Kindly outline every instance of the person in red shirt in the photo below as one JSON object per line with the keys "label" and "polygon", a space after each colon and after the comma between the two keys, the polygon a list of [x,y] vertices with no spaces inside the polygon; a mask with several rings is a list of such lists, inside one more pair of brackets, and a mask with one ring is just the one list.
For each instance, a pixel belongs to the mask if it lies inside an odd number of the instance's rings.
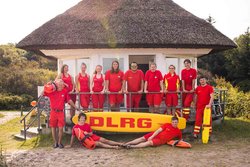
{"label": "person in red shirt", "polygon": [[[160,112],[159,109],[162,99],[163,87],[163,80],[162,73],[158,70],[156,70],[157,66],[156,63],[151,63],[150,66],[150,70],[149,70],[146,72],[144,80],[145,80],[144,89],[145,94],[146,92],[146,96],[147,102],[149,106],[149,112],[155,113],[159,113]],[[160,92],[158,93],[149,93],[151,92]]]}
{"label": "person in red shirt", "polygon": [[[120,105],[123,101],[124,95],[123,96],[122,86],[124,74],[119,68],[119,62],[117,61],[113,61],[112,64],[111,70],[108,70],[105,75],[106,87],[106,91],[109,95],[108,98],[109,98],[109,102],[111,109],[111,111],[120,111]],[[112,94],[109,94],[110,92]]]}
{"label": "person in red shirt", "polygon": [[[205,108],[211,108],[213,102],[214,96],[214,92],[213,87],[207,84],[207,78],[203,76],[201,76],[199,80],[200,84],[201,85],[197,87],[195,91],[194,103],[192,104],[196,104],[196,117],[194,131],[194,138],[198,138],[198,135],[200,132],[201,127]],[[210,134],[212,131],[212,116],[210,119]]]}
{"label": "person in red shirt", "polygon": [[169,73],[164,75],[164,83],[166,95],[165,103],[167,107],[167,110],[168,114],[172,114],[175,115],[175,109],[178,104],[178,94],[174,92],[179,92],[180,84],[180,79],[178,75],[176,75],[175,71],[175,67],[174,65],[170,65],[169,68]]}
{"label": "person in red shirt", "polygon": [[181,71],[182,87],[183,92],[182,97],[182,104],[184,109],[183,110],[183,117],[187,120],[189,117],[190,111],[190,107],[193,100],[193,96],[195,88],[195,81],[197,77],[197,72],[195,69],[191,68],[191,62],[189,59],[185,59],[184,61],[185,69],[184,69]]}
{"label": "person in red shirt", "polygon": [[122,144],[123,143],[121,143],[106,139],[97,135],[93,134],[92,130],[89,124],[85,123],[85,122],[87,118],[86,114],[82,113],[80,113],[78,117],[78,124],[75,125],[72,130],[72,134],[70,143],[69,147],[72,147],[73,145],[74,139],[76,135],[74,130],[75,128],[79,128],[83,131],[85,135],[88,135],[94,140],[97,147],[108,148],[118,149]]}
{"label": "person in red shirt", "polygon": [[[75,85],[73,77],[68,73],[69,69],[68,65],[64,64],[61,68],[60,72],[62,72],[55,78],[58,79],[62,79],[64,81],[65,87],[66,88],[71,99],[75,104],[76,100],[76,94],[70,94],[75,92]],[[75,114],[75,110],[71,106],[70,111],[71,119]]]}
{"label": "person in red shirt", "polygon": [[171,124],[167,123],[163,125],[157,130],[155,132],[151,132],[145,135],[144,136],[131,141],[124,144],[122,146],[129,148],[141,148],[151,146],[158,146],[166,144],[169,141],[174,139],[175,138],[182,139],[182,135],[181,130],[177,127],[178,123],[178,118],[176,117],[172,117],[172,121]]}
{"label": "person in red shirt", "polygon": [[105,89],[104,85],[105,77],[101,72],[102,72],[102,67],[101,65],[97,65],[95,71],[91,80],[91,91],[92,95],[93,111],[98,111],[102,112],[103,111],[103,107],[105,99],[104,91]]}
{"label": "person in red shirt", "polygon": [[[68,103],[73,107],[76,109],[77,109],[74,103],[70,98],[67,89],[64,89],[64,85],[65,87],[63,80],[59,79],[56,79],[54,83],[50,82],[46,85],[55,85],[56,90],[53,91],[48,93],[45,88],[44,92],[44,96],[46,96],[50,98],[50,106],[51,112],[50,110],[49,126],[50,126],[52,131],[52,135],[54,143],[53,147],[55,148],[60,147],[58,148],[62,148],[64,147],[62,143],[63,128],[65,124],[64,104],[67,102]],[[58,135],[56,135],[56,129],[59,128]]]}
{"label": "person in red shirt", "polygon": [[127,110],[130,111],[135,111],[139,108],[139,104],[142,96],[144,81],[144,75],[142,71],[140,70],[138,70],[138,66],[136,62],[132,62],[131,65],[131,70],[129,70],[125,73],[123,81],[123,89],[126,94],[127,92]]}
{"label": "person in red shirt", "polygon": [[86,73],[87,65],[84,63],[82,63],[81,66],[81,72],[75,77],[76,83],[76,92],[79,93],[80,93],[80,103],[83,109],[84,110],[88,110],[90,99],[90,76]]}

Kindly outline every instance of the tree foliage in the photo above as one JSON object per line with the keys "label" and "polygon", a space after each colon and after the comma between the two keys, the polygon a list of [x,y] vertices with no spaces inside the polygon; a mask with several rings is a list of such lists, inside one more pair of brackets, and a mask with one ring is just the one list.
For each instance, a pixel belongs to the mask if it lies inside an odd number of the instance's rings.
{"label": "tree foliage", "polygon": [[231,83],[226,81],[225,79],[220,77],[216,77],[215,79],[216,87],[222,89],[228,89],[227,96],[226,102],[227,100],[225,111],[225,115],[231,117],[235,118],[237,117],[241,117],[245,118],[250,119],[250,102],[249,104],[250,98],[250,92],[243,93],[245,92],[241,91],[238,91],[240,90],[236,87],[233,87]]}
{"label": "tree foliage", "polygon": [[233,86],[236,86],[241,90],[245,92],[250,91],[250,35],[249,28],[246,33],[240,36],[234,40],[236,43],[238,47],[234,49],[231,49],[231,50],[218,53],[210,54],[206,56],[204,56],[198,59],[198,68],[204,69],[209,71],[214,75],[222,76],[226,78],[226,80],[231,82]]}
{"label": "tree foliage", "polygon": [[35,54],[31,52],[27,52],[23,50],[15,48],[16,45],[10,44],[8,45],[0,45],[0,79],[1,77],[0,84],[0,101],[1,109],[18,109],[20,106],[20,104],[29,105],[29,102],[37,97],[37,86],[42,85],[48,81],[54,79],[56,75],[55,68],[56,70],[56,60],[49,60],[45,58]]}

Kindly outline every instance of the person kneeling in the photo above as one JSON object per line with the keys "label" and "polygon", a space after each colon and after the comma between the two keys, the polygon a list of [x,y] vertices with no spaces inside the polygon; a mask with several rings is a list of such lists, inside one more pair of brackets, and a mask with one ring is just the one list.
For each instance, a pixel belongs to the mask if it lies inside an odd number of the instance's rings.
{"label": "person kneeling", "polygon": [[151,146],[158,146],[166,144],[169,141],[175,138],[182,139],[182,135],[181,130],[177,127],[178,123],[178,118],[176,117],[172,117],[172,121],[170,125],[170,123],[167,123],[163,125],[157,130],[155,132],[151,132],[145,135],[144,136],[131,141],[124,144],[121,146],[128,148],[141,148]]}
{"label": "person kneeling", "polygon": [[90,136],[91,139],[95,141],[95,145],[96,147],[109,148],[117,149],[123,144],[118,142],[117,142],[106,139],[97,135],[93,134],[92,130],[89,124],[85,122],[87,118],[86,114],[82,113],[80,113],[78,117],[78,124],[75,125],[72,130],[72,134],[70,143],[70,147],[74,146],[73,145],[74,138],[76,137],[75,130],[75,129],[79,128],[80,130],[84,131],[84,135],[86,135]]}

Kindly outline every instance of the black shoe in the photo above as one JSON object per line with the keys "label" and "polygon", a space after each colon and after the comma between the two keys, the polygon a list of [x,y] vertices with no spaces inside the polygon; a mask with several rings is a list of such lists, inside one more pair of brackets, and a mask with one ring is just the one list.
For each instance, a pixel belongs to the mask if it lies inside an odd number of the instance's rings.
{"label": "black shoe", "polygon": [[53,145],[53,148],[55,148],[59,147],[58,143],[57,143]]}
{"label": "black shoe", "polygon": [[60,149],[64,148],[64,145],[62,144],[58,144],[58,146]]}

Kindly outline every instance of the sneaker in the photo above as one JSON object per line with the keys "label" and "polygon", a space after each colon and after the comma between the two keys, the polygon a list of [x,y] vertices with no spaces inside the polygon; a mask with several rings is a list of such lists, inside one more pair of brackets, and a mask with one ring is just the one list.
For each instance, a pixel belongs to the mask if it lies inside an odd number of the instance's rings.
{"label": "sneaker", "polygon": [[131,149],[132,148],[131,145],[126,145],[126,149]]}
{"label": "sneaker", "polygon": [[58,146],[60,149],[64,148],[64,145],[62,144],[58,144]]}
{"label": "sneaker", "polygon": [[59,147],[58,143],[57,143],[53,145],[53,148],[55,148]]}

